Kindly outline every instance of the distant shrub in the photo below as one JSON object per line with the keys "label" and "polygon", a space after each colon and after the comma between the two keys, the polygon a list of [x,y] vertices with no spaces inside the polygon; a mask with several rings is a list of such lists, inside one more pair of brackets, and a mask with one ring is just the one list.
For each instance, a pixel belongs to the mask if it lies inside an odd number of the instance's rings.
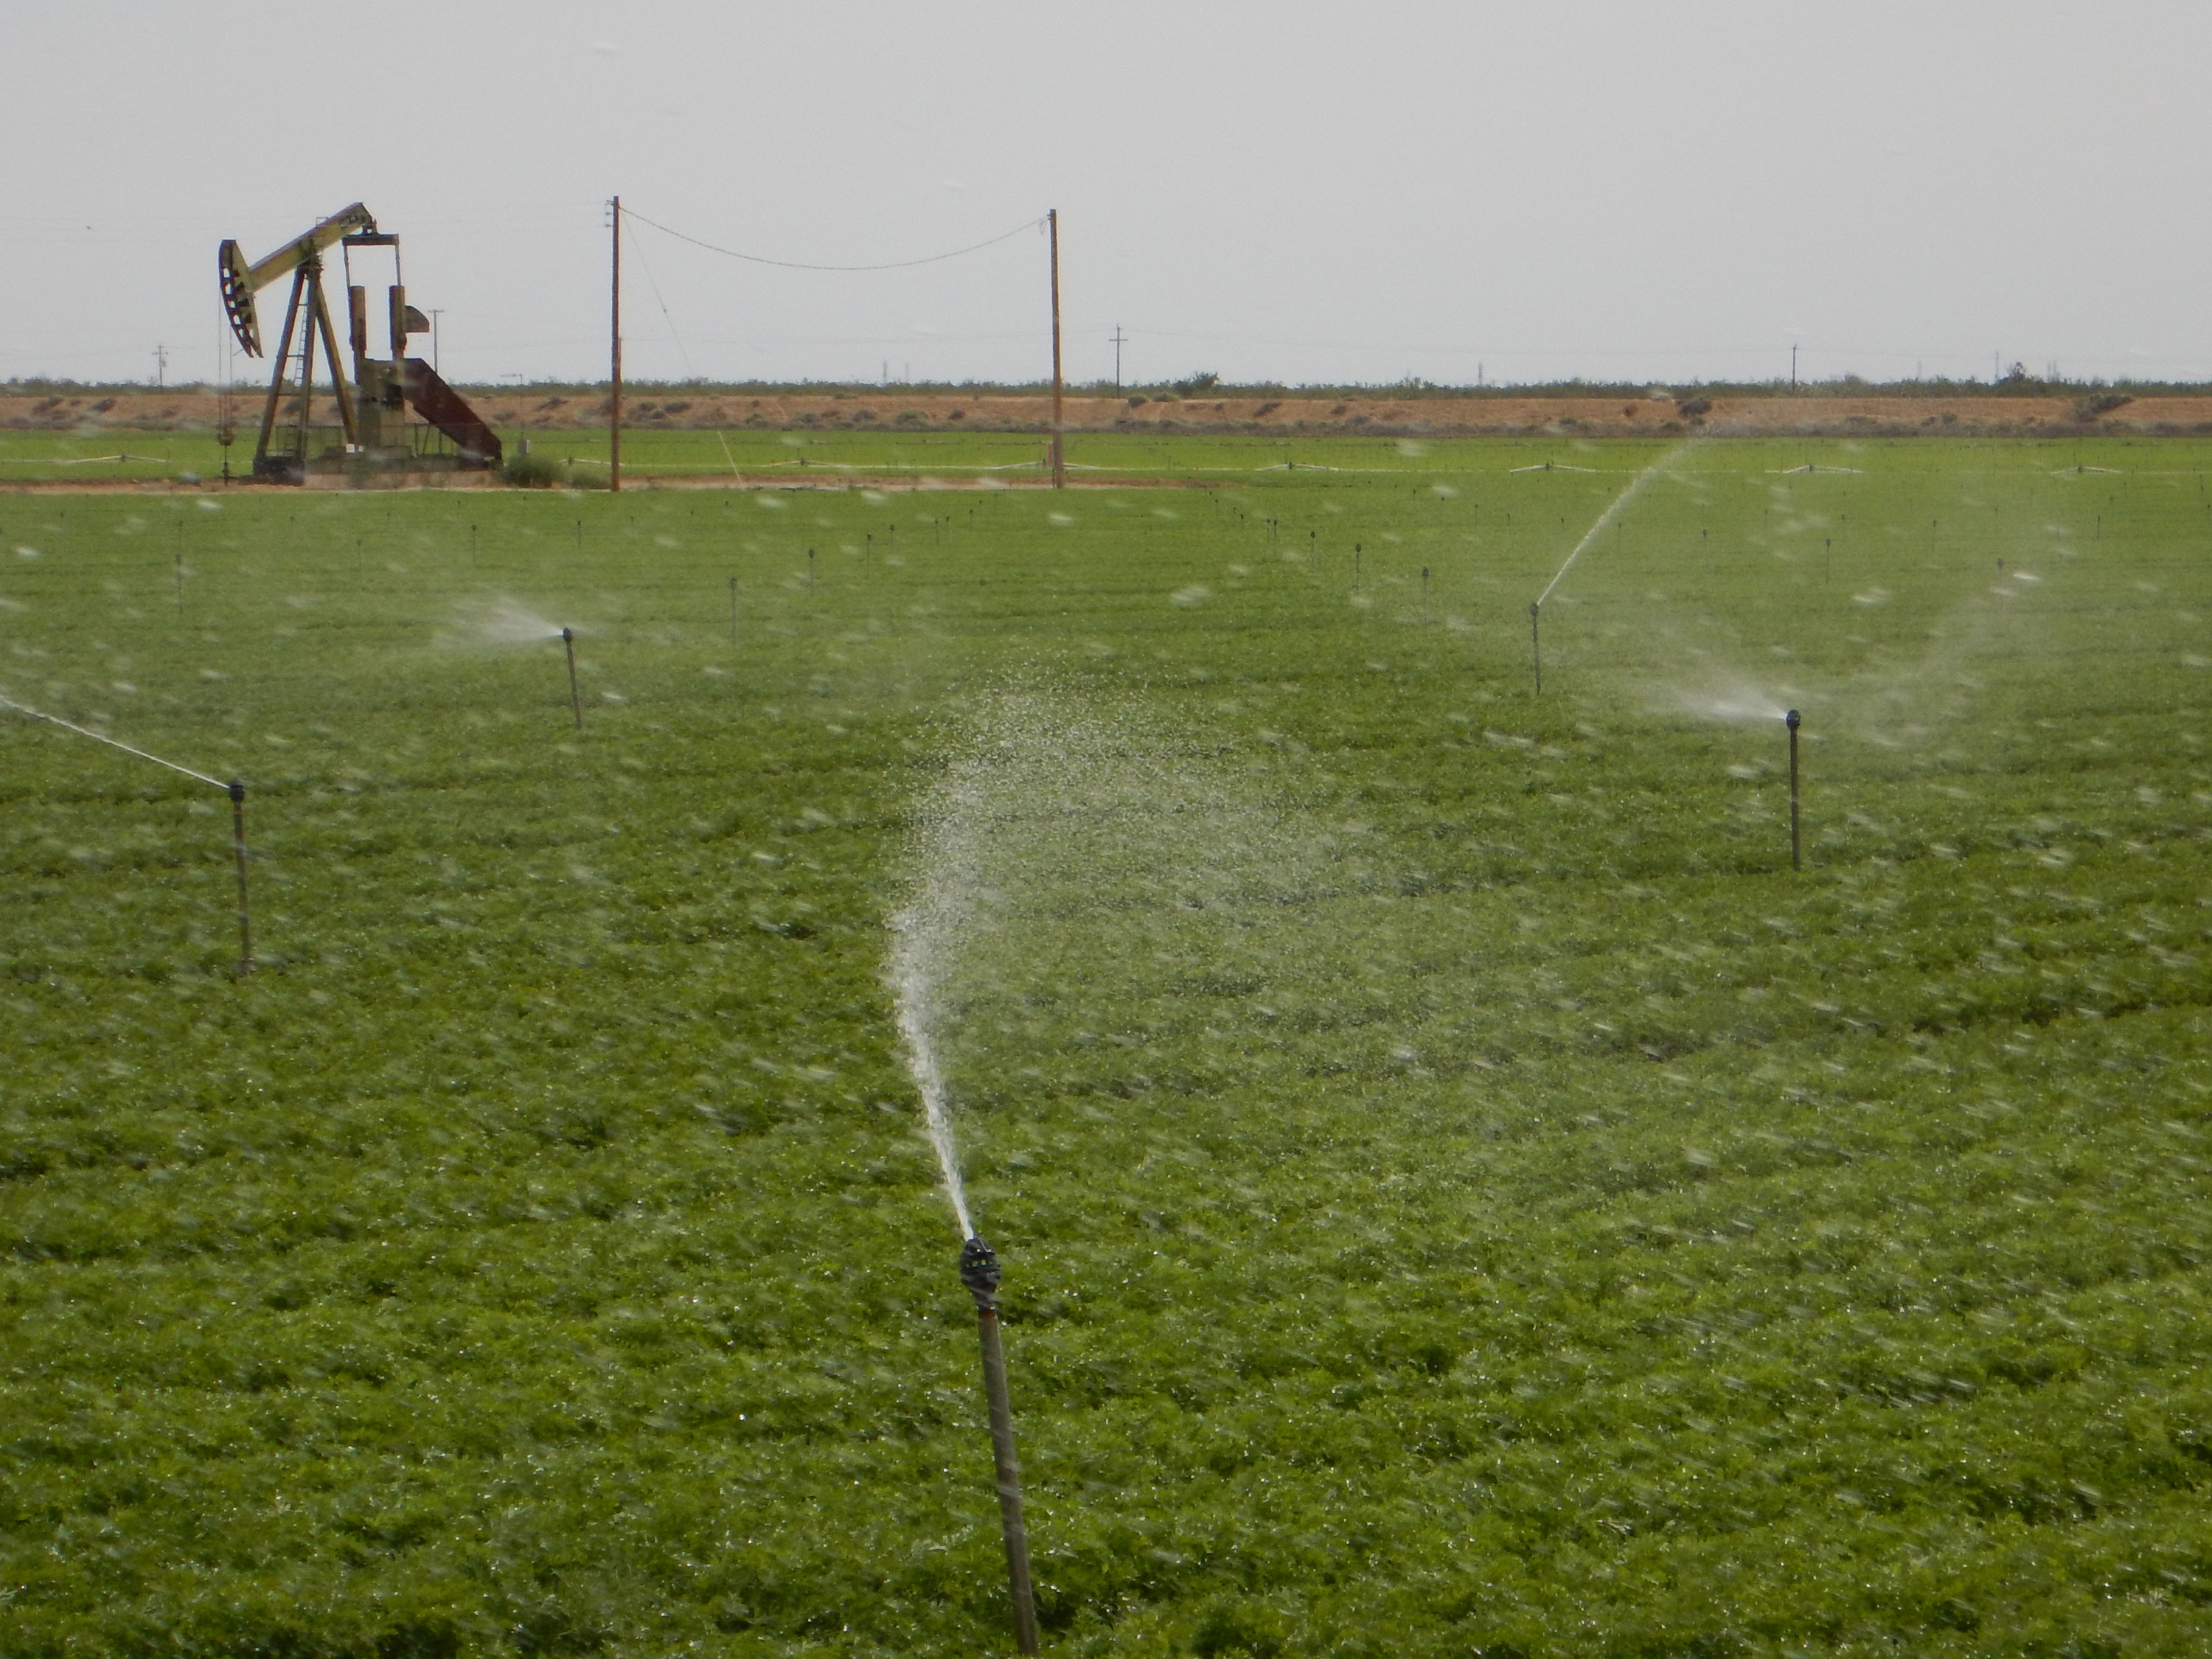
{"label": "distant shrub", "polygon": [[1143,394],[1135,394],[1128,397],[1127,400],[1127,406],[1133,409],[1145,405],[1150,399]]}
{"label": "distant shrub", "polygon": [[1698,395],[1677,404],[1680,413],[1694,420],[1700,418],[1709,412],[1711,407],[1711,399]]}
{"label": "distant shrub", "polygon": [[532,453],[519,453],[507,459],[501,470],[501,480],[512,487],[528,489],[544,489],[559,487],[568,483],[567,470],[559,463],[548,457]]}
{"label": "distant shrub", "polygon": [[2072,412],[2075,420],[2087,422],[2135,401],[2130,395],[2116,392],[2108,391],[2083,398],[2075,405]]}

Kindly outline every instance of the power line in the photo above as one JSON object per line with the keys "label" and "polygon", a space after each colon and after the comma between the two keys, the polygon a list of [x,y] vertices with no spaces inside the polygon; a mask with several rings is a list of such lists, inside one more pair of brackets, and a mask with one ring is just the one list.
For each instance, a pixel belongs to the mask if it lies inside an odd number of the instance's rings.
{"label": "power line", "polygon": [[836,264],[781,260],[728,249],[675,230],[635,212],[635,209],[625,209],[625,216],[685,242],[713,252],[746,262],[788,269],[823,271],[866,272],[910,268],[957,258],[1000,243],[1045,223],[1043,215],[1027,222],[1006,233],[965,247],[920,258],[868,264]]}
{"label": "power line", "polygon": [[[678,352],[684,362],[687,377],[695,374],[689,353],[676,326],[672,313],[666,304],[642,248],[637,242],[633,232],[630,237],[631,245],[636,250],[641,264],[644,267],[651,288]],[[624,217],[635,218],[635,214],[625,214]]]}

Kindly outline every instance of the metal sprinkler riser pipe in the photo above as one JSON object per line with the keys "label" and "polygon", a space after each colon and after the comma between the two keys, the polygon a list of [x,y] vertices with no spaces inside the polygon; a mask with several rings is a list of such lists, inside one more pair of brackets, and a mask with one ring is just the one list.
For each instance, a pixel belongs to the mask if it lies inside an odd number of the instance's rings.
{"label": "metal sprinkler riser pipe", "polygon": [[583,726],[580,690],[573,640],[573,629],[564,625],[560,631],[560,637],[563,641],[572,696],[572,709],[575,728],[580,731]]}
{"label": "metal sprinkler riser pipe", "polygon": [[1004,1355],[997,1305],[1000,1273],[995,1253],[979,1235],[965,1240],[959,1259],[959,1276],[975,1303],[1017,1642],[1020,1653],[1031,1656],[1039,1652],[1039,1639]]}
{"label": "metal sprinkler riser pipe", "polygon": [[241,780],[234,779],[225,787],[234,809],[234,844],[239,902],[240,949],[239,975],[242,977],[252,973],[254,964],[252,945],[248,879],[248,854],[244,820],[246,787]]}
{"label": "metal sprinkler riser pipe", "polygon": [[1793,708],[1786,712],[1784,720],[1789,734],[1790,811],[1792,870],[1802,870],[1802,860],[1798,735],[1802,722],[1799,712]]}

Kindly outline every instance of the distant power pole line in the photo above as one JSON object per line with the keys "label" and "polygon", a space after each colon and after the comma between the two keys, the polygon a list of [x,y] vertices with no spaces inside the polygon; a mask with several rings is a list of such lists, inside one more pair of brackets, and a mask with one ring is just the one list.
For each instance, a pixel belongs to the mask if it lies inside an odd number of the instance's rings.
{"label": "distant power pole line", "polygon": [[165,344],[158,344],[153,354],[157,368],[157,390],[163,389],[165,386],[166,366],[168,356]]}
{"label": "distant power pole line", "polygon": [[1052,425],[1049,459],[1054,489],[1062,490],[1066,486],[1064,444],[1061,315],[1059,274],[1059,248],[1057,210],[1049,209],[1045,219],[1049,238],[1049,275],[1052,336]]}
{"label": "distant power pole line", "polygon": [[1121,348],[1127,339],[1119,323],[1111,339],[1115,350],[1115,383],[1116,392],[1120,392],[1121,386]]}
{"label": "distant power pole line", "polygon": [[607,221],[611,232],[611,313],[610,316],[611,392],[609,401],[610,489],[613,493],[621,490],[621,406],[623,383],[620,282],[621,278],[620,252],[622,224],[620,198],[617,194],[609,199]]}
{"label": "distant power pole line", "polygon": [[1791,350],[1790,385],[1794,390],[1797,385],[1797,367],[1799,347],[1793,343]]}

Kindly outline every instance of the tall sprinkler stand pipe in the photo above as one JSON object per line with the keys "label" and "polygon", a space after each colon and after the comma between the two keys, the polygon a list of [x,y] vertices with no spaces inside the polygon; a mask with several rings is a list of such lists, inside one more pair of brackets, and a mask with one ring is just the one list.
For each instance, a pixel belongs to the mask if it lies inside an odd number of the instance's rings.
{"label": "tall sprinkler stand pipe", "polygon": [[959,1261],[960,1277],[975,1302],[1018,1648],[1024,1656],[1039,1653],[1039,1639],[1023,1510],[1023,1502],[996,1297],[1000,1274],[995,1253],[980,1236],[966,1240]]}
{"label": "tall sprinkler stand pipe", "polygon": [[1534,693],[1540,696],[1541,689],[1540,642],[1539,628],[1540,603],[1532,601],[1529,606],[1531,629]]}
{"label": "tall sprinkler stand pipe", "polygon": [[734,646],[738,641],[738,579],[733,576],[729,579],[732,642]]}
{"label": "tall sprinkler stand pipe", "polygon": [[254,965],[252,945],[248,879],[248,851],[246,836],[244,809],[246,788],[242,781],[233,779],[226,787],[234,809],[234,843],[238,888],[240,937],[240,975],[244,976],[252,974]]}
{"label": "tall sprinkler stand pipe", "polygon": [[565,625],[560,631],[566,652],[568,670],[571,690],[574,720],[576,729],[580,731],[583,726],[580,691],[573,641],[573,630]]}
{"label": "tall sprinkler stand pipe", "polygon": [[1799,712],[1790,708],[1784,716],[1789,738],[1790,812],[1792,871],[1802,870],[1801,822],[1800,817],[1799,732],[1802,722]]}

